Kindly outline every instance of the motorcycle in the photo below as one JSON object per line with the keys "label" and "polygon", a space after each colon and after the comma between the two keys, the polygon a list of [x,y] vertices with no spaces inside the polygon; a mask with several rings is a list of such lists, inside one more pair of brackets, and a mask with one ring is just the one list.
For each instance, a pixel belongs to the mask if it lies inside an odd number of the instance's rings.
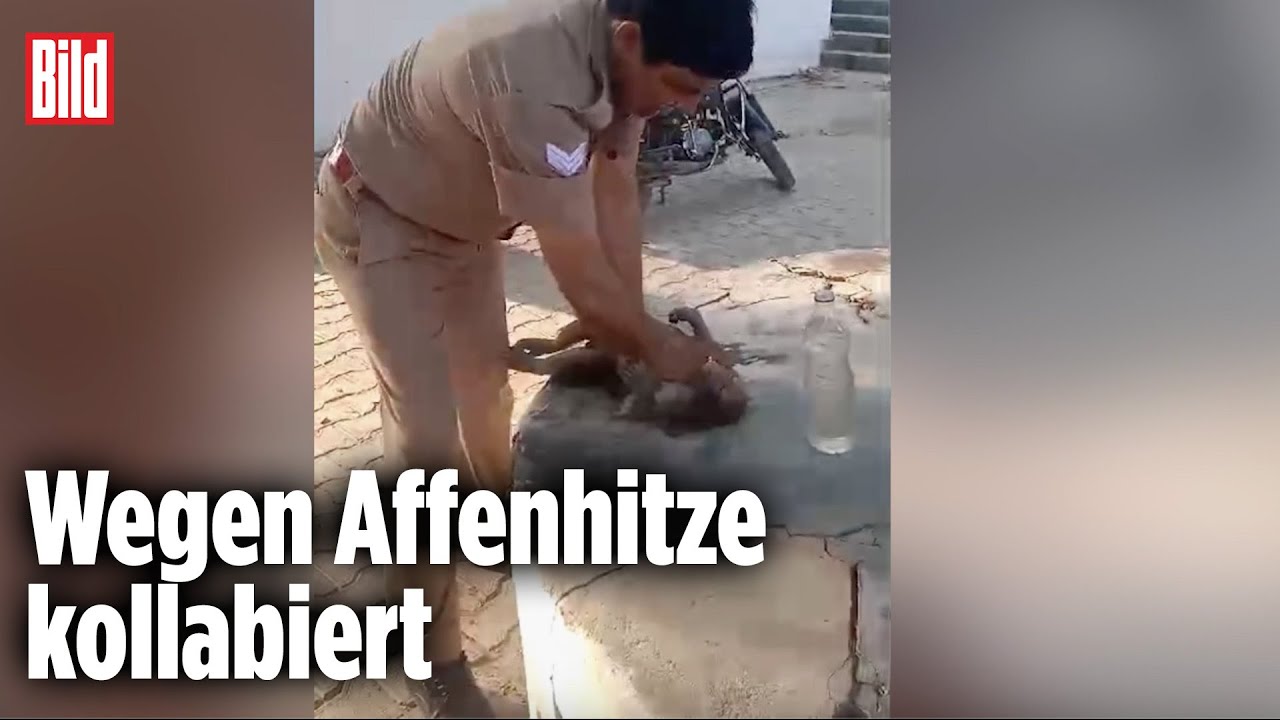
{"label": "motorcycle", "polygon": [[675,177],[701,173],[725,161],[735,145],[746,155],[764,163],[773,176],[779,189],[789,192],[795,185],[794,175],[775,142],[783,136],[772,124],[758,100],[743,81],[734,79],[722,83],[704,96],[693,114],[674,109],[664,111],[648,120],[642,139],[637,171],[642,206],[648,207],[654,188],[660,191],[660,203],[665,201],[665,191]]}

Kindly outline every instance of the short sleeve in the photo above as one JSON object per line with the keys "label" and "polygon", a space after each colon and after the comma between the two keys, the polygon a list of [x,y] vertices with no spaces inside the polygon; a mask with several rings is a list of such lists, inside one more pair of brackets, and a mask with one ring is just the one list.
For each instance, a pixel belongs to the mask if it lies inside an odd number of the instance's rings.
{"label": "short sleeve", "polygon": [[535,226],[554,227],[574,233],[594,233],[596,228],[590,169],[592,141],[590,133],[568,110],[516,93],[488,99],[478,110],[478,123],[489,154],[500,211],[506,216]]}

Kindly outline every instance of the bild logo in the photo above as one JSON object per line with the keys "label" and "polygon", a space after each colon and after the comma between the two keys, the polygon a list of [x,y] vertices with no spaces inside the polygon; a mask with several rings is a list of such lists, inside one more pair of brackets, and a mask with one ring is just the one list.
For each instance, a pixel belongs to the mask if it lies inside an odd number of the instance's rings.
{"label": "bild logo", "polygon": [[109,125],[114,123],[114,33],[26,33],[26,40],[26,123],[32,125]]}

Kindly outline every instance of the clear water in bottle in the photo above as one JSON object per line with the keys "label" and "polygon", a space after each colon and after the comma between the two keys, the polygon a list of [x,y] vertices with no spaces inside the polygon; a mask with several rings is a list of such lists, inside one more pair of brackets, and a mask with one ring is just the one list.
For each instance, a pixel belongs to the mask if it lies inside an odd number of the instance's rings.
{"label": "clear water in bottle", "polygon": [[855,379],[849,361],[851,342],[850,331],[842,319],[830,283],[815,293],[813,311],[804,328],[805,388],[809,408],[807,434],[808,441],[816,450],[828,454],[840,454],[851,450],[855,442],[854,431]]}

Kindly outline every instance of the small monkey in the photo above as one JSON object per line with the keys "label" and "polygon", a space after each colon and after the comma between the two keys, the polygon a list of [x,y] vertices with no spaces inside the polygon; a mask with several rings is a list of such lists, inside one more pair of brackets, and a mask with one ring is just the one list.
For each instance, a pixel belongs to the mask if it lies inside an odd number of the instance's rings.
{"label": "small monkey", "polygon": [[[561,328],[554,339],[531,338],[519,341],[510,348],[510,368],[519,371],[542,375],[567,384],[604,386],[623,399],[616,417],[655,425],[672,435],[729,425],[739,421],[749,407],[749,397],[741,379],[732,368],[709,360],[695,380],[687,383],[662,382],[641,362],[615,355],[595,345],[577,320]],[[682,332],[679,323],[688,324],[696,337],[715,342],[706,324],[697,309],[679,306],[667,316],[674,332]]]}

